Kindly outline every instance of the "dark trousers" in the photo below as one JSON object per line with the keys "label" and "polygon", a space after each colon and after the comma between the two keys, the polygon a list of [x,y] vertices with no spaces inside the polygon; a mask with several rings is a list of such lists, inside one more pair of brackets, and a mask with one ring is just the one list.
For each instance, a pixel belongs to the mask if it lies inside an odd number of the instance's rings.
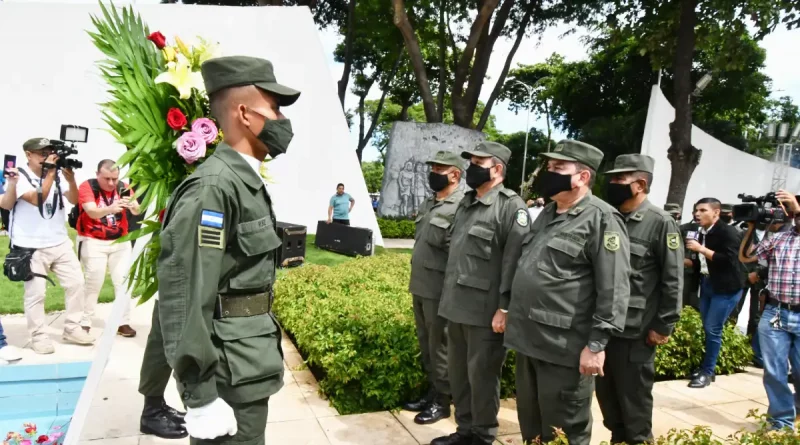
{"label": "dark trousers", "polygon": [[698,311],[699,311],[699,281],[696,275],[690,272],[684,272],[683,302],[683,307],[691,307]]}
{"label": "dark trousers", "polygon": [[9,228],[9,224],[10,214],[9,210],[4,209],[0,209],[0,218],[2,221],[2,225],[3,229],[8,230]]}
{"label": "dark trousers", "polygon": [[422,357],[423,366],[427,374],[430,390],[436,394],[435,400],[442,405],[449,406],[451,399],[451,394],[448,376],[447,353],[447,320],[438,315],[439,300],[423,298],[413,295],[413,305],[417,334]]}
{"label": "dark trousers", "polygon": [[516,374],[517,410],[523,441],[533,442],[539,437],[543,443],[555,440],[554,428],[561,429],[566,435],[570,445],[589,445],[591,438],[592,417],[591,404],[594,387],[594,377],[581,375],[577,367],[566,367],[546,362],[517,353],[516,358]]}
{"label": "dark trousers", "polygon": [[458,433],[465,436],[471,435],[488,444],[494,441],[499,426],[497,416],[499,411],[500,395],[500,377],[507,350],[503,345],[503,334],[494,333],[491,327],[481,327],[449,322],[447,326],[448,342],[448,369],[453,400],[455,405],[455,416]]}
{"label": "dark trousers", "polygon": [[346,225],[349,226],[350,224],[350,223],[349,219],[332,219],[332,222],[338,224]]}
{"label": "dark trousers", "polygon": [[652,392],[655,374],[654,364],[655,348],[646,344],[644,339],[624,339],[612,337],[607,345],[603,376],[596,379],[596,394],[603,417],[603,423],[611,432],[611,443],[639,444],[653,441],[652,427],[653,399]]}
{"label": "dark trousers", "polygon": [[155,301],[153,312],[151,330],[148,337],[143,357],[142,366],[140,372],[139,392],[146,397],[163,397],[165,391],[171,375],[172,370],[167,362],[163,345],[163,339],[159,319],[158,301]]}
{"label": "dark trousers", "polygon": [[237,433],[233,436],[224,436],[209,440],[203,440],[190,438],[190,445],[265,445],[265,429],[267,425],[268,409],[269,398],[247,403],[234,403],[226,401],[232,408],[237,421]]}

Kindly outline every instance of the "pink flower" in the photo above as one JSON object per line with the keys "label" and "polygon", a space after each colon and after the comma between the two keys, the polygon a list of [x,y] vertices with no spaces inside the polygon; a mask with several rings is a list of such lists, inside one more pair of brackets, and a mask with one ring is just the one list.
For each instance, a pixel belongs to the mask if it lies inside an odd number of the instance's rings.
{"label": "pink flower", "polygon": [[211,119],[205,118],[197,118],[192,124],[192,132],[202,135],[202,136],[207,144],[213,143],[216,139],[218,135],[218,130],[215,124]]}
{"label": "pink flower", "polygon": [[176,144],[177,152],[188,164],[192,164],[206,155],[206,143],[203,136],[194,132],[186,132],[178,138]]}
{"label": "pink flower", "polygon": [[32,445],[32,444],[31,440],[27,440],[27,439],[19,442],[19,445]]}
{"label": "pink flower", "polygon": [[64,433],[60,432],[56,432],[56,433],[51,434],[50,438],[52,439],[50,440],[55,440],[60,438],[62,437]]}

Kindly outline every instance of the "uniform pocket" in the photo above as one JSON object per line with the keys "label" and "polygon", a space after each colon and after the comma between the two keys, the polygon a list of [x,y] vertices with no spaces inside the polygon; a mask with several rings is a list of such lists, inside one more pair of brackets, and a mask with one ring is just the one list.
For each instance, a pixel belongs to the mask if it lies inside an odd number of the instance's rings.
{"label": "uniform pocket", "polygon": [[237,266],[231,279],[229,288],[239,290],[263,290],[271,283],[274,276],[274,254],[270,253],[282,245],[281,239],[275,232],[271,222],[267,227],[256,231],[241,230],[242,226],[252,223],[239,224],[240,229],[237,233],[237,245],[245,257],[237,259]]}
{"label": "uniform pocket", "polygon": [[638,273],[644,265],[646,260],[648,250],[648,246],[640,244],[633,242],[630,243],[631,263],[631,267],[634,273]]}
{"label": "uniform pocket", "polygon": [[213,326],[214,334],[221,340],[223,352],[230,374],[230,385],[234,386],[264,380],[277,375],[283,371],[283,358],[280,346],[280,333],[277,324],[269,314],[248,317],[236,317],[213,320]]}
{"label": "uniform pocket", "polygon": [[547,242],[546,256],[538,263],[540,268],[551,275],[561,278],[571,278],[575,273],[579,261],[578,257],[584,248],[585,240],[581,242],[576,240],[554,237]]}
{"label": "uniform pocket", "polygon": [[647,300],[645,296],[630,296],[626,318],[625,328],[630,328],[637,329],[641,327],[643,316],[645,312]]}
{"label": "uniform pocket", "polygon": [[469,243],[469,247],[466,252],[468,254],[482,259],[489,260],[491,259],[492,242],[494,238],[494,231],[485,227],[474,225],[468,230],[469,238],[467,241]]}
{"label": "uniform pocket", "polygon": [[430,245],[437,248],[444,249],[447,247],[447,232],[451,226],[451,222],[440,216],[435,216],[430,220],[430,224],[427,233],[426,242]]}
{"label": "uniform pocket", "polygon": [[577,385],[575,388],[566,388],[561,390],[560,395],[561,400],[568,402],[574,402],[583,401],[592,397],[592,395],[594,388],[594,377],[579,374]]}

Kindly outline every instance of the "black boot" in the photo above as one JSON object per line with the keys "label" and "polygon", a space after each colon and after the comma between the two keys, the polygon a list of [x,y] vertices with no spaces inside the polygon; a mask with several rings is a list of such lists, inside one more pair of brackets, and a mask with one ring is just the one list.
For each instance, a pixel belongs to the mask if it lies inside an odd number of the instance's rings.
{"label": "black boot", "polygon": [[184,424],[185,422],[184,418],[186,413],[179,411],[174,408],[170,407],[162,398],[162,408],[167,415],[180,424]]}
{"label": "black boot", "polygon": [[146,397],[143,411],[140,422],[140,432],[144,434],[150,434],[165,439],[179,439],[187,437],[188,433],[183,425],[181,421],[176,420],[167,408],[169,408],[162,397]]}
{"label": "black boot", "polygon": [[408,411],[415,412],[421,412],[426,409],[429,404],[433,401],[435,397],[435,392],[429,391],[424,397],[417,401],[407,403],[402,406],[403,409]]}
{"label": "black boot", "polygon": [[463,436],[458,433],[454,433],[448,436],[439,437],[431,441],[430,445],[472,445],[473,436]]}
{"label": "black boot", "polygon": [[415,416],[414,422],[421,425],[433,424],[440,420],[448,418],[451,416],[450,404],[441,404],[438,402],[433,402],[427,406],[426,409]]}

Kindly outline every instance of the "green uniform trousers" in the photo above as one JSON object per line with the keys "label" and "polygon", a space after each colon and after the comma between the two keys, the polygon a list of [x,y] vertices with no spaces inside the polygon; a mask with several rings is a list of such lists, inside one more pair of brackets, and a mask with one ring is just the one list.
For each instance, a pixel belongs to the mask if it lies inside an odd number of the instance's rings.
{"label": "green uniform trousers", "polygon": [[567,367],[550,363],[517,353],[516,358],[516,374],[517,408],[522,438],[526,443],[533,442],[539,437],[543,443],[555,440],[554,428],[560,428],[566,435],[570,445],[590,445],[592,421],[591,403],[594,386],[594,377],[581,375],[578,367]]}
{"label": "green uniform trousers", "polygon": [[450,405],[451,393],[448,377],[447,350],[447,320],[438,315],[439,300],[423,298],[413,295],[413,305],[417,334],[424,368],[426,372],[431,392],[436,391],[436,401],[446,406]]}
{"label": "green uniform trousers", "polygon": [[267,424],[269,398],[247,403],[237,403],[227,402],[233,410],[237,421],[237,433],[233,436],[224,436],[209,440],[203,440],[190,438],[190,445],[265,445],[265,431]]}
{"label": "green uniform trousers", "polygon": [[146,397],[163,397],[172,372],[166,358],[163,343],[163,339],[159,319],[158,301],[156,300],[154,305],[151,328],[146,344],[140,374],[139,392]]}
{"label": "green uniform trousers", "polygon": [[447,328],[448,338],[448,368],[453,399],[455,406],[455,416],[458,432],[464,436],[473,435],[488,444],[494,441],[499,426],[497,417],[500,404],[500,377],[507,350],[503,345],[503,334],[494,333],[491,327],[481,327],[451,322],[448,322]]}
{"label": "green uniform trousers", "polygon": [[603,423],[611,432],[611,444],[619,443],[638,444],[653,441],[652,426],[653,400],[652,390],[654,383],[655,372],[654,368],[655,348],[647,345],[644,339],[625,339],[612,337],[607,345],[604,367],[604,377],[599,377],[596,386],[597,399],[604,419]]}

